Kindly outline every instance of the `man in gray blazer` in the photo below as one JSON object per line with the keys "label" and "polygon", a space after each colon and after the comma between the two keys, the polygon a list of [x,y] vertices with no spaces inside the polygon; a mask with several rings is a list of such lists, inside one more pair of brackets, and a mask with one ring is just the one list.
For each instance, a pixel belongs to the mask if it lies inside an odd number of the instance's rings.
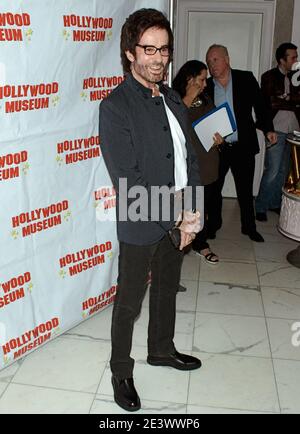
{"label": "man in gray blazer", "polygon": [[[106,165],[117,192],[117,228],[120,245],[118,291],[113,310],[111,337],[112,341],[111,367],[114,397],[117,404],[128,411],[137,411],[140,407],[140,400],[134,386],[133,377],[134,360],[130,357],[134,322],[140,312],[147,285],[148,273],[152,273],[149,310],[148,345],[148,364],[156,366],[170,366],[176,369],[187,370],[199,368],[202,364],[197,358],[177,352],[173,342],[175,325],[176,303],[176,293],[178,288],[183,257],[182,249],[190,243],[200,229],[200,213],[191,211],[195,206],[195,191],[200,182],[196,159],[190,139],[190,125],[188,121],[187,111],[178,94],[162,83],[173,54],[173,37],[169,22],[162,13],[153,9],[141,9],[128,17],[122,29],[121,38],[121,57],[126,79],[100,105],[100,126],[101,148]],[[183,208],[181,215],[166,216],[166,209],[176,210],[176,205],[188,191],[193,193],[189,211]],[[174,247],[168,233],[178,219],[182,221],[179,227],[180,241],[179,249]],[[163,187],[171,191],[167,198],[159,199],[157,204],[151,194],[155,189]],[[135,202],[133,191],[146,200]]]}

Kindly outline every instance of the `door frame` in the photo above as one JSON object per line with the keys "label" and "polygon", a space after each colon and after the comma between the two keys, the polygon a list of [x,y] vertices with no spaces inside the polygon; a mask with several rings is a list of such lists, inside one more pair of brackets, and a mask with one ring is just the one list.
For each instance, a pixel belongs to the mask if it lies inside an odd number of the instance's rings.
{"label": "door frame", "polygon": [[173,75],[177,72],[180,66],[184,64],[187,60],[188,44],[188,30],[189,12],[220,12],[253,13],[260,13],[263,15],[262,36],[260,51],[259,76],[264,72],[271,68],[272,62],[274,33],[276,13],[276,0],[272,1],[251,1],[239,0],[235,1],[207,0],[177,0],[176,15],[174,16],[175,44],[175,48],[173,66]]}

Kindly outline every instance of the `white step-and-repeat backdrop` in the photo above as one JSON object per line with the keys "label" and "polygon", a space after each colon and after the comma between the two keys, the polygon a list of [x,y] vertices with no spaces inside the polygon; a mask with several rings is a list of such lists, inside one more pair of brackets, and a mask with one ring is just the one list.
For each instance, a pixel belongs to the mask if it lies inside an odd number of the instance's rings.
{"label": "white step-and-repeat backdrop", "polygon": [[98,105],[123,79],[119,51],[120,31],[126,17],[135,10],[144,7],[154,7],[168,13],[168,0],[1,0],[0,7],[0,370],[111,304],[116,294],[118,247],[115,226],[107,217],[115,211],[115,193],[101,156],[101,139],[98,135]]}

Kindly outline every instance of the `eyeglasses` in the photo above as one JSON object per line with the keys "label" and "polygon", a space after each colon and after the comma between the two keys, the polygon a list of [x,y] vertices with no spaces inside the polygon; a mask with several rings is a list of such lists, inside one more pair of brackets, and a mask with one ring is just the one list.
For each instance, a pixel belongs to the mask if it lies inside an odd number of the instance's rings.
{"label": "eyeglasses", "polygon": [[144,45],[136,44],[136,46],[137,46],[144,49],[144,53],[147,55],[155,55],[158,50],[162,56],[168,57],[171,53],[171,48],[168,46],[163,46],[159,48],[156,47],[151,45]]}

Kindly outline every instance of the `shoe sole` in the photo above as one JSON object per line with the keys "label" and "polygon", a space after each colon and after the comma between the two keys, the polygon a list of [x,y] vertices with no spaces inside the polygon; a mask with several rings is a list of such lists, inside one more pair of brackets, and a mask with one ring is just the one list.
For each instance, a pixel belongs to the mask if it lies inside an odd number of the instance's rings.
{"label": "shoe sole", "polygon": [[165,366],[172,367],[172,368],[184,371],[199,369],[202,365],[201,362],[199,365],[191,366],[180,366],[172,364],[169,362],[165,362],[161,361],[159,362],[147,360],[147,363],[153,366]]}
{"label": "shoe sole", "polygon": [[255,239],[251,238],[251,236],[247,233],[241,232],[242,234],[248,236],[251,241],[256,242],[265,242],[264,238],[263,237],[260,239]]}
{"label": "shoe sole", "polygon": [[205,260],[205,262],[212,265],[216,265],[219,264],[219,260],[217,261],[210,261],[208,260],[203,256]]}
{"label": "shoe sole", "polygon": [[210,261],[205,258],[205,255],[202,254],[194,250],[195,255],[199,256],[204,258],[206,263],[210,264],[215,265],[219,264],[219,260],[217,261]]}
{"label": "shoe sole", "polygon": [[[123,404],[117,399],[115,393],[114,396],[114,400],[117,405],[123,409],[130,412],[134,412],[140,410],[141,406],[141,403],[139,397],[138,398],[138,406],[133,407],[129,407]],[[112,387],[114,388],[113,378],[112,380],[111,378]]]}
{"label": "shoe sole", "polygon": [[187,288],[182,286],[183,285],[179,285],[178,290],[177,288],[177,292],[186,292],[187,290]]}
{"label": "shoe sole", "polygon": [[139,406],[133,407],[128,407],[124,405],[116,399],[115,395],[114,398],[114,399],[117,405],[123,409],[130,412],[134,412],[140,410],[141,408],[141,403],[139,403]]}

